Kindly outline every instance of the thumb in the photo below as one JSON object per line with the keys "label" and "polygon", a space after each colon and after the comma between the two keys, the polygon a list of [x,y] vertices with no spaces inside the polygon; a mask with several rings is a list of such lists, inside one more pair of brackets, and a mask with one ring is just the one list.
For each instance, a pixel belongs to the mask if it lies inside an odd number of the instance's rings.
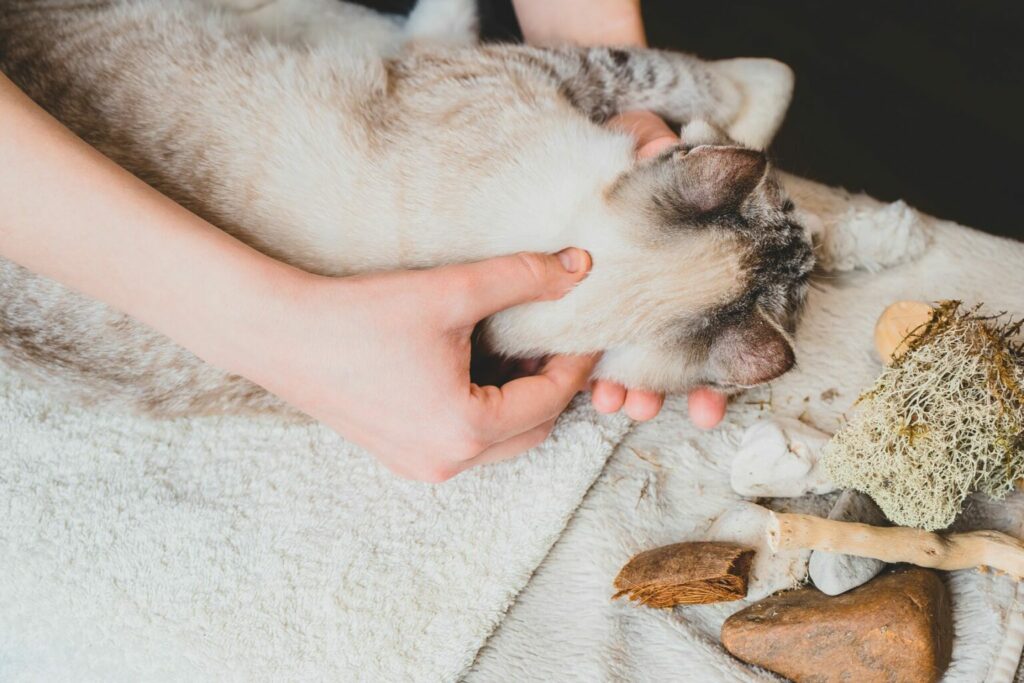
{"label": "thumb", "polygon": [[555,254],[521,253],[446,268],[448,275],[455,278],[464,296],[464,305],[458,308],[459,323],[473,324],[494,313],[524,303],[561,298],[576,284],[586,277],[591,265],[591,258],[585,250],[568,248]]}
{"label": "thumb", "polygon": [[644,159],[656,156],[667,149],[679,144],[680,140],[663,119],[650,111],[628,111],[614,117],[608,121],[607,127],[630,134],[634,139],[637,158]]}

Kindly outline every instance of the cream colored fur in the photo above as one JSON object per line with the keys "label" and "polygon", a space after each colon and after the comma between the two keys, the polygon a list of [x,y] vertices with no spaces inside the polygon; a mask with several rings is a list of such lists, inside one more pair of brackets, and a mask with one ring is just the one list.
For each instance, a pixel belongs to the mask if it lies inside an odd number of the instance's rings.
{"label": "cream colored fur", "polygon": [[[469,0],[423,0],[407,21],[331,0],[196,0],[171,4],[131,0],[100,10],[81,26],[39,24],[34,41],[60,53],[51,70],[21,84],[76,131],[165,192],[262,251],[313,272],[338,276],[399,268],[422,268],[524,251],[554,252],[571,245],[589,250],[595,264],[589,277],[563,300],[520,306],[490,319],[487,337],[499,353],[516,356],[607,351],[596,374],[636,386],[679,390],[706,376],[706,368],[674,346],[682,334],[672,326],[729,300],[748,287],[744,260],[753,248],[721,230],[683,230],[666,240],[644,202],[616,203],[609,190],[635,167],[632,138],[596,124],[526,66],[523,55],[504,47],[452,49],[473,41],[474,9]],[[166,413],[224,409],[239,402],[271,406],[244,383],[207,368],[150,331],[101,306],[0,262],[0,275],[14,327],[81,344],[81,357],[49,363],[60,371],[46,372],[46,354],[29,358],[32,371],[100,395],[100,387],[153,385],[129,400]],[[751,146],[764,147],[775,132],[789,99],[793,77],[786,67],[770,60],[730,60],[712,63],[680,62],[678,77],[710,84],[707,99],[635,100],[689,118],[705,116]],[[751,194],[750,201],[770,212],[782,201],[769,172]],[[174,398],[168,387],[187,385],[205,392],[202,399]],[[107,36],[117,50],[96,50],[97,36]],[[34,314],[28,299],[50,301],[44,313]],[[68,2],[68,13],[93,11]],[[76,106],[76,98],[87,98],[93,110]],[[108,357],[118,357],[117,368],[105,367]]]}
{"label": "cream colored fur", "polygon": [[[398,480],[365,454],[318,425],[283,424],[273,416],[159,420],[70,406],[0,368],[0,675],[2,681],[459,681],[487,636],[496,628],[469,681],[668,681],[777,683],[777,678],[747,667],[720,649],[717,633],[723,619],[743,603],[651,610],[611,600],[613,577],[632,553],[661,544],[703,538],[711,520],[738,500],[729,483],[730,463],[745,427],[769,415],[800,416],[828,431],[879,370],[870,341],[875,318],[888,301],[911,297],[962,297],[1019,313],[1024,246],[804,181],[789,180],[789,190],[817,208],[826,232],[840,231],[869,255],[890,244],[889,260],[904,264],[879,273],[845,273],[813,291],[805,322],[796,335],[802,363],[776,386],[736,399],[721,430],[701,431],[688,422],[685,399],[671,399],[659,419],[644,424],[603,464],[627,428],[623,421],[602,419],[580,403],[561,419],[551,440],[524,458],[471,470],[438,487]],[[953,661],[946,683],[1007,682],[1017,667],[1022,600],[1009,578],[963,570],[949,576],[956,621]],[[971,506],[967,524],[1023,534],[1024,493],[1003,504]],[[826,515],[829,499],[814,497],[803,504]],[[925,236],[933,245],[907,264]],[[586,492],[586,496],[564,535],[561,528]],[[848,251],[841,260],[855,264],[858,254]]]}

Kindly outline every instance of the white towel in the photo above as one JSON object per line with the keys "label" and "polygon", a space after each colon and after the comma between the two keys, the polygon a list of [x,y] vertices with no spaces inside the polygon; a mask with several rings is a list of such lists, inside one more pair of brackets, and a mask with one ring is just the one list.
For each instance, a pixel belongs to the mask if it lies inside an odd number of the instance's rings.
{"label": "white towel", "polygon": [[[636,552],[673,542],[702,539],[712,520],[740,499],[729,486],[730,463],[745,427],[769,414],[800,417],[826,431],[834,431],[842,414],[882,370],[872,348],[874,322],[887,304],[900,299],[961,299],[1024,316],[1024,245],[918,215],[901,202],[886,204],[790,177],[788,184],[800,207],[816,213],[830,265],[845,271],[855,266],[886,270],[825,275],[811,293],[806,314],[797,335],[798,368],[769,387],[748,393],[732,402],[725,423],[717,430],[703,433],[687,423],[685,399],[672,400],[656,420],[638,427],[624,440],[565,532],[481,654],[468,680],[741,681],[777,680],[732,658],[720,647],[718,635],[725,617],[745,606],[743,602],[658,610],[611,601],[613,578],[624,563]],[[945,575],[953,597],[955,628],[953,660],[945,680],[967,683],[1011,680],[1024,640],[1024,611],[1013,580],[970,570]],[[1024,538],[1024,495],[1018,493],[1004,503],[972,502],[963,519],[971,528],[997,528]],[[827,515],[830,497],[774,502]]]}
{"label": "white towel", "polygon": [[212,419],[157,421],[63,405],[0,370],[0,681],[453,680],[463,671],[557,537],[628,426],[625,418],[600,419],[583,402],[564,415],[550,440],[526,458],[471,471],[440,486],[401,481],[325,428],[266,419]]}
{"label": "white towel", "polygon": [[[64,405],[0,369],[0,680],[449,680],[460,677],[550,548],[629,425],[623,418],[600,419],[581,403],[564,416],[551,440],[526,458],[466,473],[439,487],[393,479],[370,458],[322,427],[246,418],[157,421]],[[1024,246],[943,223],[923,230],[918,215],[900,203],[887,206],[794,179],[791,188],[802,206],[815,211],[833,267],[886,267],[925,253],[918,261],[871,276],[858,272],[814,291],[798,342],[800,368],[773,387],[737,399],[723,429],[701,434],[686,422],[684,400],[672,400],[659,420],[644,425],[619,449],[577,515],[477,661],[476,680],[756,680],[761,677],[729,657],[717,646],[717,627],[737,604],[663,612],[610,603],[611,578],[632,552],[663,543],[701,536],[711,517],[736,499],[728,487],[728,465],[739,430],[767,410],[805,416],[827,430],[878,370],[870,355],[870,331],[878,311],[893,299],[959,297],[1021,312]],[[958,623],[951,680],[981,680],[1012,621],[1008,581],[963,571],[952,578]]]}

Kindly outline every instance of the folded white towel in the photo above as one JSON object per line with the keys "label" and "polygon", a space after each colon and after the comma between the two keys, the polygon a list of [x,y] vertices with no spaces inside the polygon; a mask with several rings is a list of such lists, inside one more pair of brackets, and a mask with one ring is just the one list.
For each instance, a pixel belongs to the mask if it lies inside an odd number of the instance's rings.
{"label": "folded white towel", "polygon": [[[479,656],[469,680],[761,681],[778,679],[756,672],[729,656],[717,643],[723,619],[746,605],[740,602],[659,611],[611,601],[613,577],[630,556],[642,550],[673,542],[702,539],[713,519],[740,499],[730,486],[730,466],[745,429],[768,413],[802,419],[823,430],[834,431],[843,413],[882,370],[871,345],[874,323],[886,305],[898,299],[961,299],[1024,316],[1024,245],[921,216],[902,203],[888,204],[790,177],[790,191],[821,232],[825,261],[837,269],[885,269],[824,275],[811,292],[807,312],[797,335],[798,368],[769,387],[746,393],[732,403],[725,423],[713,432],[701,432],[687,423],[685,399],[670,400],[660,417],[635,429],[618,449],[570,525]],[[1010,681],[1024,643],[1024,609],[1013,580],[971,570],[947,574],[954,605],[955,635],[953,659],[945,681]],[[1024,538],[1024,493],[1000,504],[974,499],[960,521],[966,528],[995,528]],[[775,502],[827,516],[831,496]]]}
{"label": "folded white towel", "polygon": [[563,417],[550,440],[526,458],[471,471],[439,486],[399,481],[366,455],[321,426],[244,418],[159,421],[62,405],[0,369],[0,680],[181,680],[451,680],[463,671],[557,537],[628,427],[626,419],[600,419],[582,402]]}

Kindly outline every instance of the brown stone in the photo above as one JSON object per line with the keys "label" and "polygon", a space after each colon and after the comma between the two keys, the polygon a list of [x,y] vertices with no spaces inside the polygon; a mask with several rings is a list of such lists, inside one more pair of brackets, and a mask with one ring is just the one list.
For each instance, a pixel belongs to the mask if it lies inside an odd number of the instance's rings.
{"label": "brown stone", "polygon": [[708,542],[688,542],[664,546],[635,555],[622,569],[613,583],[619,591],[612,599],[625,595],[648,606],[662,608],[685,604],[703,604],[741,599],[746,595],[749,570],[754,551],[732,543]]}
{"label": "brown stone", "polygon": [[937,681],[949,664],[952,644],[952,618],[950,598],[944,583],[934,571],[916,567],[901,567],[847,593],[832,598],[811,587],[773,595],[731,616],[722,627],[722,641],[726,649],[739,659],[775,672],[796,682],[918,683]]}

